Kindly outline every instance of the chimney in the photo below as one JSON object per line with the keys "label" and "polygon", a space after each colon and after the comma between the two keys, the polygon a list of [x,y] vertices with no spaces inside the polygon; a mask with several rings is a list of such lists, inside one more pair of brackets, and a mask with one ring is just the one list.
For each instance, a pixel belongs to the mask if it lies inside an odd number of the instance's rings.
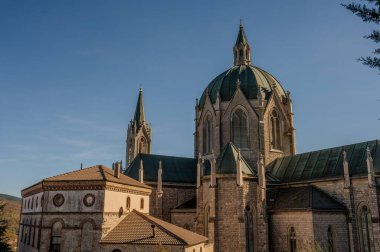
{"label": "chimney", "polygon": [[155,231],[156,227],[154,224],[151,225],[152,229],[152,238],[155,238],[156,236],[156,229]]}
{"label": "chimney", "polygon": [[117,178],[121,177],[120,176],[120,163],[118,162],[115,163],[114,176]]}
{"label": "chimney", "polygon": [[344,187],[346,188],[350,188],[351,184],[350,180],[349,167],[348,161],[347,159],[347,155],[346,151],[343,151],[343,162],[344,178]]}

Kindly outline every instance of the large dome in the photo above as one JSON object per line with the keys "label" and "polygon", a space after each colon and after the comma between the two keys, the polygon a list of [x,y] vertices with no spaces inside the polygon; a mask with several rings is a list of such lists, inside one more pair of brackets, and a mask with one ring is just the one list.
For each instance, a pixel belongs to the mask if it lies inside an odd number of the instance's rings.
{"label": "large dome", "polygon": [[200,98],[199,105],[202,109],[205,102],[207,93],[212,103],[215,103],[218,93],[220,94],[221,101],[230,101],[232,98],[237,88],[237,83],[240,82],[240,88],[248,99],[257,99],[258,90],[260,89],[264,95],[263,96],[264,99],[269,99],[270,96],[275,86],[276,86],[280,94],[281,95],[285,95],[285,91],[279,82],[269,73],[255,66],[248,64],[243,65],[236,65],[219,75],[214,79],[211,82],[207,87]]}

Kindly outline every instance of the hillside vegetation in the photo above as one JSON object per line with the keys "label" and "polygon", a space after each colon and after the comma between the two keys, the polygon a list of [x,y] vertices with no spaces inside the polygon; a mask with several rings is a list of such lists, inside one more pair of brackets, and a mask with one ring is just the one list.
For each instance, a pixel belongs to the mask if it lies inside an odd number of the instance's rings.
{"label": "hillside vegetation", "polygon": [[21,199],[13,196],[2,194],[0,194],[0,201],[4,202],[5,204],[4,210],[3,214],[1,214],[3,218],[7,221],[8,225],[7,229],[6,230],[6,239],[7,239],[10,246],[14,251],[16,251],[18,235],[20,213],[21,209]]}

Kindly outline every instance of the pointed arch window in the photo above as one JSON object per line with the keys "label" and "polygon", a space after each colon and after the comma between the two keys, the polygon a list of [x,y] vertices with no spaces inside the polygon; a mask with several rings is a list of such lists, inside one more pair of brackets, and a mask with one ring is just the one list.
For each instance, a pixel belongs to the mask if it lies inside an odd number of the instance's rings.
{"label": "pointed arch window", "polygon": [[290,252],[296,252],[297,246],[297,239],[295,229],[296,228],[292,227],[289,230],[289,242]]}
{"label": "pointed arch window", "polygon": [[212,123],[212,119],[211,115],[207,115],[204,120],[203,129],[203,152],[204,154],[211,153],[212,151],[212,131],[213,127]]}
{"label": "pointed arch window", "polygon": [[253,252],[254,250],[254,246],[253,222],[252,212],[250,207],[248,204],[245,208],[245,228],[246,246],[246,252]]}
{"label": "pointed arch window", "polygon": [[281,150],[281,125],[279,113],[275,110],[273,110],[270,116],[270,125],[271,149]]}
{"label": "pointed arch window", "polygon": [[89,221],[87,221],[87,222],[83,224],[81,234],[81,252],[89,252],[93,251],[93,242],[94,238],[93,231],[93,224]]}
{"label": "pointed arch window", "polygon": [[333,252],[337,251],[335,249],[334,237],[333,230],[331,225],[329,225],[328,228],[327,232],[328,246],[328,252]]}
{"label": "pointed arch window", "polygon": [[375,251],[374,248],[373,234],[372,223],[372,217],[370,212],[367,206],[363,206],[361,209],[360,216],[360,227],[361,243],[362,251],[370,252]]}
{"label": "pointed arch window", "polygon": [[239,148],[248,148],[249,133],[248,126],[248,121],[246,113],[241,109],[237,109],[232,115],[231,120],[231,129],[232,141],[235,146]]}

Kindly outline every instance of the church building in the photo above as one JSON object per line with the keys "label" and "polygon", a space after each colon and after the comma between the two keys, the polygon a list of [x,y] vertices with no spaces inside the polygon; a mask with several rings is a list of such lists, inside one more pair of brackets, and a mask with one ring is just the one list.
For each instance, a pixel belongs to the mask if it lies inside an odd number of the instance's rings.
{"label": "church building", "polygon": [[122,171],[121,162],[114,164],[112,169],[102,166],[96,166],[45,179],[23,190],[23,205],[20,224],[19,251],[159,251],[224,252],[238,251],[251,252],[274,251],[335,251],[366,252],[380,251],[380,140],[375,140],[302,153],[296,153],[296,134],[291,94],[273,75],[254,64],[253,53],[242,25],[240,25],[236,41],[232,48],[232,67],[219,74],[206,86],[195,106],[194,144],[193,158],[152,154],[153,128],[146,120],[142,89],[139,90],[135,114],[128,126],[125,151],[126,167]]}

